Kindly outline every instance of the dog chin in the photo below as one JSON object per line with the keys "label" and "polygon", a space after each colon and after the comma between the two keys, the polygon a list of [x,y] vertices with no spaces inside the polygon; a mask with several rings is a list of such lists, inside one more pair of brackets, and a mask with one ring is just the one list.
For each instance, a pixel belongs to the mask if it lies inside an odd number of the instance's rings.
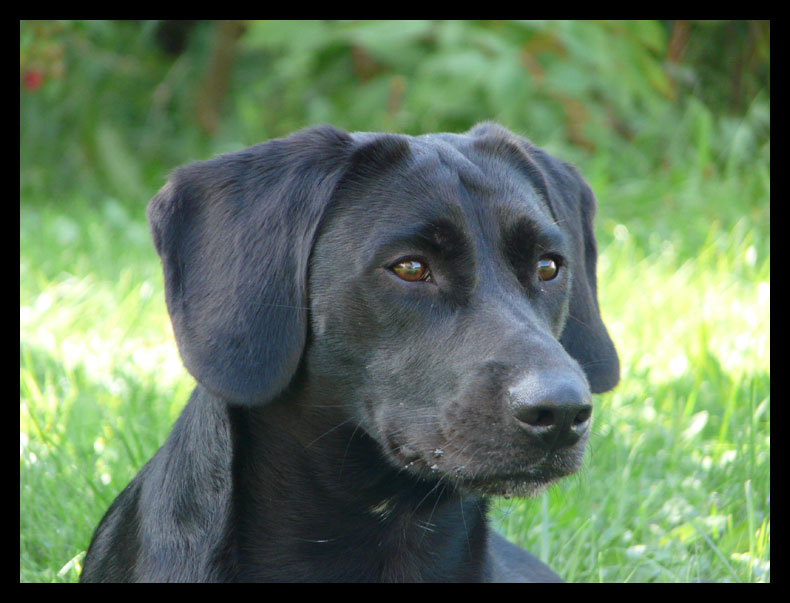
{"label": "dog chin", "polygon": [[544,468],[528,471],[522,474],[491,476],[492,477],[455,476],[452,480],[462,492],[472,495],[515,497],[526,498],[533,498],[539,496],[558,480],[572,472],[557,470],[547,470]]}
{"label": "dog chin", "polygon": [[443,470],[434,465],[427,471],[424,466],[416,467],[417,462],[403,468],[409,471],[414,471],[420,478],[428,480],[438,480],[453,486],[460,492],[469,496],[494,496],[532,498],[539,496],[557,481],[575,472],[578,468],[578,463],[569,463],[554,458],[554,462],[546,463],[517,473],[505,472],[506,473],[481,471],[472,472],[461,466],[449,471]]}
{"label": "dog chin", "polygon": [[580,468],[583,455],[583,448],[551,454],[536,462],[513,467],[491,466],[473,466],[460,464],[458,458],[450,460],[437,448],[430,456],[390,439],[385,447],[386,455],[399,469],[426,481],[439,481],[455,487],[458,491],[470,496],[499,496],[529,498],[538,496],[560,479],[574,473]]}
{"label": "dog chin", "polygon": [[519,498],[536,498],[547,490],[555,481],[542,482],[505,481],[504,482],[488,483],[463,484],[459,485],[459,490],[469,495],[484,496],[494,496],[508,498],[514,497]]}

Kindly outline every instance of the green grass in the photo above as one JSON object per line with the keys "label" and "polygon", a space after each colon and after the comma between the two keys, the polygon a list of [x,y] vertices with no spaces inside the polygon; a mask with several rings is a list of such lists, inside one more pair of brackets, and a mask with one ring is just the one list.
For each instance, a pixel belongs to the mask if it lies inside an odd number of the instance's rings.
{"label": "green grass", "polygon": [[[770,581],[770,256],[767,167],[714,175],[702,169],[668,170],[624,185],[605,181],[605,165],[584,170],[600,198],[598,226],[601,256],[598,270],[601,307],[622,359],[622,382],[614,392],[596,398],[594,430],[583,470],[536,500],[500,500],[494,518],[501,529],[549,562],[566,580],[601,582]],[[144,207],[109,199],[99,205],[72,198],[48,205],[35,198],[20,202],[20,581],[75,581],[94,527],[114,497],[164,440],[194,384],[180,363],[164,305],[160,267],[144,222]]]}

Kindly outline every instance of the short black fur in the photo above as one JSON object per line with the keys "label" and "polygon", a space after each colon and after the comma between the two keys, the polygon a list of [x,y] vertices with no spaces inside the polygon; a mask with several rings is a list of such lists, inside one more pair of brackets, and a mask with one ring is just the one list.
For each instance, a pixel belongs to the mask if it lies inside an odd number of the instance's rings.
{"label": "short black fur", "polygon": [[[592,414],[592,393],[611,389],[619,379],[618,357],[599,314],[595,270],[597,253],[593,232],[594,196],[575,170],[501,127],[487,122],[462,135],[442,134],[412,137],[317,128],[179,169],[149,205],[148,216],[165,275],[166,300],[182,359],[198,384],[167,441],[112,504],[96,530],[84,562],[83,581],[560,581],[546,565],[487,528],[486,513],[488,495],[533,495],[580,466]],[[392,269],[405,258],[420,262],[431,276],[411,283]],[[550,278],[540,278],[535,265],[548,254],[560,269]]]}

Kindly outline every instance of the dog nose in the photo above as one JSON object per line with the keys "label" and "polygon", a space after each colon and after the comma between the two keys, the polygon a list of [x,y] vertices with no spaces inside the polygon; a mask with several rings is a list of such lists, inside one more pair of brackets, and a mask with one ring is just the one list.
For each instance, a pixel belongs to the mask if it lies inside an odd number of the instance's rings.
{"label": "dog nose", "polygon": [[548,447],[553,450],[571,446],[584,436],[589,429],[592,412],[591,396],[585,384],[574,376],[566,378],[555,376],[544,377],[530,376],[508,391],[512,413],[524,429],[539,439]]}

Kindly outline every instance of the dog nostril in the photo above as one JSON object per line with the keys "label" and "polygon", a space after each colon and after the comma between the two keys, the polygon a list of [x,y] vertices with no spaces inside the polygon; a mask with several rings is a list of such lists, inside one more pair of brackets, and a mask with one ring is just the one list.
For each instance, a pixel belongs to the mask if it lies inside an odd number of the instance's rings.
{"label": "dog nostril", "polygon": [[592,411],[591,407],[586,407],[580,410],[576,416],[573,420],[573,425],[576,426],[582,424],[586,422],[590,419]]}
{"label": "dog nostril", "polygon": [[590,419],[592,412],[591,406],[587,405],[580,406],[574,403],[560,404],[529,405],[514,409],[514,415],[521,422],[534,427],[577,427],[584,424]]}
{"label": "dog nostril", "polygon": [[575,402],[559,403],[553,402],[520,405],[513,409],[514,416],[527,431],[553,449],[557,449],[573,445],[586,434],[592,412],[592,406],[585,404]]}
{"label": "dog nostril", "polygon": [[555,413],[552,409],[544,407],[528,407],[518,410],[514,413],[517,419],[523,423],[536,427],[549,427],[555,424],[556,420]]}

